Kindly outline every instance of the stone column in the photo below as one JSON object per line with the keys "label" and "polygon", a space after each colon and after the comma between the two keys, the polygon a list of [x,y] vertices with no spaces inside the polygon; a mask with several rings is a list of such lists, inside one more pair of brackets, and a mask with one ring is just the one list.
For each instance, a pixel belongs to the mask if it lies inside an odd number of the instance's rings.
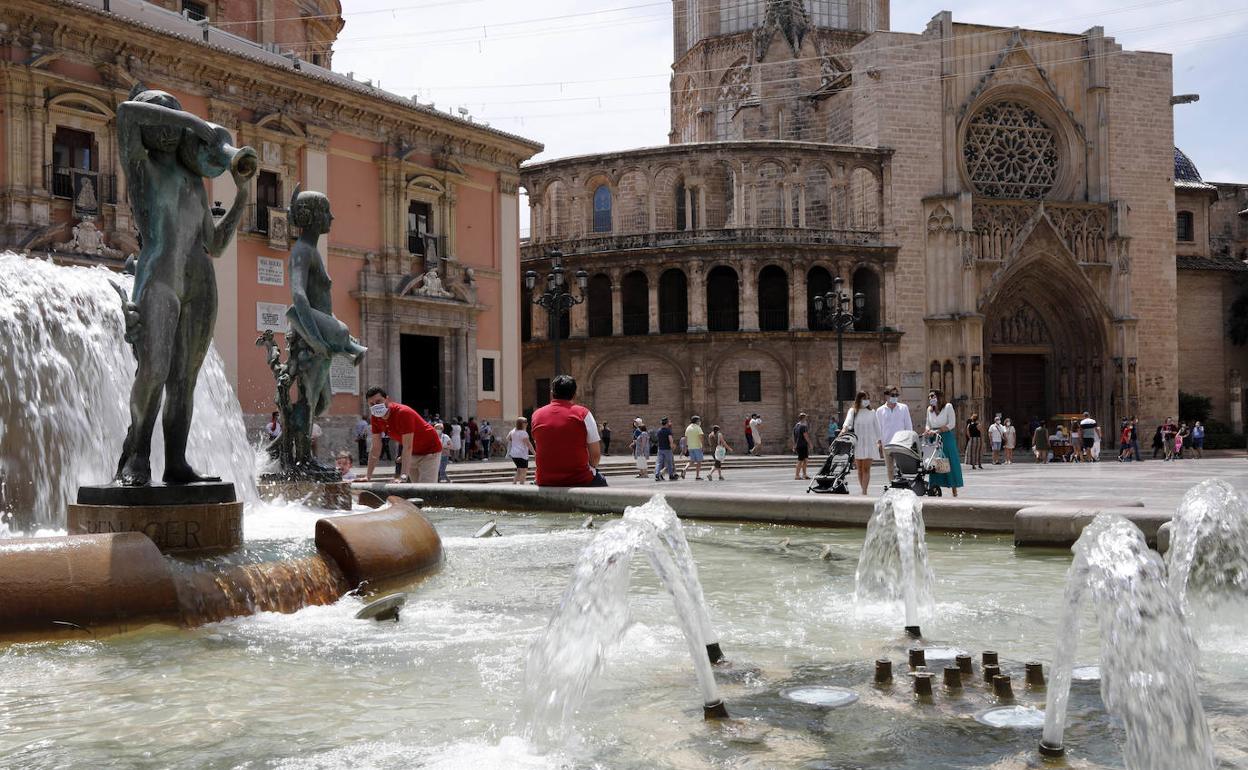
{"label": "stone column", "polygon": [[393,319],[389,319],[385,322],[385,334],[387,338],[388,353],[386,362],[385,375],[386,388],[389,396],[394,399],[402,400],[401,357],[401,335]]}
{"label": "stone column", "polygon": [[689,263],[688,284],[689,332],[707,332],[706,279],[706,268],[701,261]]}
{"label": "stone column", "polygon": [[648,303],[649,325],[648,323],[649,334],[654,335],[659,334],[659,272],[656,270],[647,270],[646,272],[648,287]]}
{"label": "stone column", "polygon": [[685,205],[683,229],[686,231],[693,229],[693,201],[692,190],[686,185],[684,189]]}
{"label": "stone column", "polygon": [[1238,370],[1232,369],[1230,373],[1230,386],[1228,395],[1229,415],[1233,433],[1242,433],[1244,428],[1243,407],[1243,382],[1242,377]]}
{"label": "stone column", "polygon": [[570,333],[570,338],[584,338],[588,337],[588,302],[582,302],[571,307],[569,311]]}
{"label": "stone column", "polygon": [[757,284],[757,264],[752,260],[748,260],[741,265],[739,301],[741,321],[740,325],[741,331],[759,331]]}
{"label": "stone column", "polygon": [[622,284],[622,276],[620,271],[616,270],[610,273],[611,283],[612,331],[612,336],[621,336],[623,332]]}
{"label": "stone column", "polygon": [[550,339],[549,330],[549,319],[546,310],[540,306],[529,301],[529,311],[531,315],[531,339],[534,341],[543,341]]}
{"label": "stone column", "polygon": [[794,331],[807,331],[807,270],[804,264],[795,262],[789,267],[790,279],[790,307],[789,330]]}
{"label": "stone column", "polygon": [[454,382],[456,414],[466,418],[472,414],[468,384],[469,378],[469,367],[475,365],[475,361],[470,361],[468,351],[467,330],[461,328],[454,330],[453,336],[454,344]]}

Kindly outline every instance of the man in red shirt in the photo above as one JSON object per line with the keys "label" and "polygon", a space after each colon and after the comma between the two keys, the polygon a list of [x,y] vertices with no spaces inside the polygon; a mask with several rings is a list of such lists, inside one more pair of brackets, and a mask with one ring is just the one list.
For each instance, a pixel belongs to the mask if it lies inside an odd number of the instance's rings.
{"label": "man in red shirt", "polygon": [[563,487],[588,486],[607,486],[607,482],[597,469],[601,456],[600,438],[597,424],[592,414],[586,407],[573,403],[577,388],[576,380],[569,375],[558,375],[551,383],[551,402],[533,413],[530,430],[536,453],[536,484],[540,486]]}
{"label": "man in red shirt", "polygon": [[442,450],[442,443],[437,431],[414,410],[407,406],[389,399],[386,391],[379,387],[372,387],[367,392],[373,438],[365,480],[371,481],[381,446],[380,435],[385,433],[398,443],[399,449],[395,472],[395,480],[400,482],[402,470],[406,470],[409,480],[416,483],[436,483]]}

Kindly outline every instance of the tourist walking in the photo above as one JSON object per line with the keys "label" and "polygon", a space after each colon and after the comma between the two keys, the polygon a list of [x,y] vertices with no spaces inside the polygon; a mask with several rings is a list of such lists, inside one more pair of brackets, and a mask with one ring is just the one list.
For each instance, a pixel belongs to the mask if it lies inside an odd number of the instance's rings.
{"label": "tourist walking", "polygon": [[357,446],[357,456],[359,461],[359,465],[364,466],[367,462],[368,447],[369,423],[366,415],[361,415],[354,428],[354,436]]}
{"label": "tourist walking", "polygon": [[1143,462],[1140,452],[1139,439],[1139,430],[1138,421],[1135,416],[1131,416],[1129,420],[1131,432],[1130,439],[1133,457],[1135,461]]}
{"label": "tourist walking", "polygon": [[512,483],[518,485],[526,484],[529,457],[536,453],[527,430],[527,421],[525,417],[516,418],[513,429],[506,436],[507,455],[513,462],[515,469]]}
{"label": "tourist walking", "polygon": [[1012,464],[1013,454],[1016,446],[1017,438],[1017,434],[1011,418],[1006,418],[1004,422],[1003,445],[1006,465]]}
{"label": "tourist walking", "polygon": [[690,423],[685,430],[684,439],[689,459],[681,473],[681,478],[685,477],[686,472],[690,465],[694,466],[695,474],[695,480],[701,480],[700,474],[704,457],[704,432],[700,425],[700,417],[695,415],[690,418]]}
{"label": "tourist walking", "polygon": [[480,449],[480,427],[473,416],[470,416],[467,425],[467,429],[468,441],[465,446],[465,459],[477,459]]}
{"label": "tourist walking", "polygon": [[1124,419],[1121,424],[1120,436],[1119,437],[1120,450],[1117,458],[1119,462],[1131,462],[1131,437],[1132,431],[1130,419]]}
{"label": "tourist walking", "polygon": [[826,446],[828,451],[830,451],[832,445],[840,431],[840,427],[837,415],[832,415],[829,419],[826,436]]}
{"label": "tourist walking", "polygon": [[551,382],[549,403],[534,412],[530,423],[535,451],[535,481],[538,487],[606,487],[607,482],[598,469],[601,458],[601,442],[597,423],[589,409],[574,402],[578,385],[572,376],[564,374],[556,376]]}
{"label": "tourist walking", "polygon": [[[885,401],[876,411],[877,419],[880,429],[881,441],[885,444],[889,443],[898,432],[914,430],[909,407],[899,402],[899,389],[895,386],[889,386],[884,389],[883,393]],[[884,457],[886,468],[886,480],[890,482],[895,478],[894,460],[891,454],[885,452]]]}
{"label": "tourist walking", "polygon": [[1093,451],[1101,436],[1101,431],[1095,419],[1090,417],[1089,413],[1085,411],[1079,423],[1079,434],[1081,438],[1082,451],[1081,456],[1084,461],[1091,462],[1096,461]]}
{"label": "tourist walking", "polygon": [[666,471],[668,481],[676,481],[677,477],[674,462],[672,439],[672,433],[669,422],[669,418],[663,416],[660,421],[660,428],[656,436],[657,453],[655,481],[662,481]]}
{"label": "tourist walking", "polygon": [[1033,454],[1037,462],[1048,464],[1050,448],[1049,450],[1048,434],[1046,429],[1044,423],[1037,420],[1032,431],[1031,441]]}
{"label": "tourist walking", "polygon": [[1200,421],[1196,421],[1191,430],[1191,446],[1195,454],[1198,459],[1203,459],[1203,447],[1205,435],[1205,428]]}
{"label": "tourist walking", "polygon": [[753,454],[754,440],[752,434],[751,423],[752,419],[757,415],[751,414],[745,417],[743,428],[747,449],[747,453]]}
{"label": "tourist walking", "polygon": [[604,456],[609,455],[609,451],[611,439],[611,432],[608,422],[604,421],[601,427],[600,433],[602,444],[602,453]]}
{"label": "tourist walking", "polygon": [[1175,461],[1183,459],[1182,454],[1187,434],[1186,424],[1180,423],[1179,429],[1176,431],[1174,439],[1174,457]]}
{"label": "tourist walking", "polygon": [[964,485],[961,468],[956,431],[956,416],[952,405],[946,401],[943,392],[938,390],[931,390],[928,395],[929,405],[926,415],[926,434],[938,436],[949,465],[949,472],[929,474],[929,485],[933,487],[950,487],[953,496],[957,498],[957,490]]}
{"label": "tourist walking", "polygon": [[807,472],[807,465],[810,451],[809,436],[809,428],[807,422],[807,416],[804,412],[799,415],[798,420],[793,429],[793,450],[797,456],[795,468],[795,479],[809,479]]}
{"label": "tourist walking", "polygon": [[1165,449],[1163,429],[1163,425],[1158,425],[1154,433],[1152,441],[1153,459],[1157,459],[1159,453],[1163,453]]}
{"label": "tourist walking", "polygon": [[763,422],[762,416],[756,413],[751,416],[750,423],[750,429],[753,442],[753,446],[751,450],[751,454],[758,455],[762,454],[762,444],[763,444],[761,427]]}
{"label": "tourist walking", "polygon": [[710,473],[708,473],[708,481],[712,481],[716,472],[718,472],[720,480],[724,480],[722,468],[726,458],[726,454],[733,450],[727,442],[723,432],[718,425],[713,425],[711,434],[708,437],[708,446],[713,449],[713,467]]}
{"label": "tourist walking", "polygon": [[462,434],[463,428],[459,422],[459,418],[455,418],[451,420],[450,428],[452,461],[458,461],[462,447]]}
{"label": "tourist walking", "polygon": [[862,494],[868,495],[872,462],[880,458],[882,447],[878,420],[875,411],[870,408],[870,399],[866,391],[859,391],[855,398],[855,404],[846,415],[845,425],[842,429],[841,434],[853,432],[856,438],[855,449],[855,464]]}
{"label": "tourist walking", "polygon": [[448,426],[438,420],[433,425],[440,435],[442,444],[442,448],[437,481],[440,483],[451,483],[447,471],[450,460],[450,456],[452,449],[452,440]]}
{"label": "tourist walking", "polygon": [[482,424],[480,430],[480,436],[482,451],[482,461],[488,461],[491,457],[493,441],[493,430],[491,422],[485,419]]}
{"label": "tourist walking", "polygon": [[988,435],[991,448],[992,464],[996,465],[1001,464],[1000,458],[1004,437],[1004,427],[1001,422],[1001,418],[998,414],[988,429]]}
{"label": "tourist walking", "polygon": [[633,453],[637,470],[637,478],[645,478],[648,474],[648,462],[650,451],[650,436],[642,418],[638,417],[634,421],[634,427],[630,447]]}
{"label": "tourist walking", "polygon": [[965,424],[966,450],[969,466],[973,469],[977,468],[982,469],[982,437],[978,413],[973,413]]}
{"label": "tourist walking", "polygon": [[390,399],[384,389],[374,386],[368,390],[366,395],[371,415],[371,427],[373,439],[365,480],[371,481],[382,443],[377,439],[384,433],[395,438],[398,443],[398,455],[396,459],[395,480],[400,481],[405,470],[409,480],[418,483],[436,483],[442,448],[442,443],[438,432],[413,409]]}

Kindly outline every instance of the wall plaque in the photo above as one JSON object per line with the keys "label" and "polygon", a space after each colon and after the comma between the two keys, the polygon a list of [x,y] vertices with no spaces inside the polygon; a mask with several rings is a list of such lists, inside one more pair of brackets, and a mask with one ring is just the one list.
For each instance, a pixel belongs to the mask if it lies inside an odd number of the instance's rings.
{"label": "wall plaque", "polygon": [[257,267],[257,279],[259,284],[266,285],[283,286],[285,283],[285,276],[284,261],[280,259],[264,257],[259,257]]}
{"label": "wall plaque", "polygon": [[287,305],[279,303],[256,302],[257,331],[273,331],[277,333],[285,333],[288,328],[286,316]]}
{"label": "wall plaque", "polygon": [[333,357],[330,370],[330,380],[331,392],[335,394],[342,393],[359,394],[359,380],[357,367],[353,365],[351,357],[340,355]]}

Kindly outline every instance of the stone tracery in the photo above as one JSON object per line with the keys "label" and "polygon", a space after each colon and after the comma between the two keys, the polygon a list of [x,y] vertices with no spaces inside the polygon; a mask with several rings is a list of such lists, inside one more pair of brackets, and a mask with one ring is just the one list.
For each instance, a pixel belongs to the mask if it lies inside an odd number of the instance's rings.
{"label": "stone tracery", "polygon": [[968,175],[977,192],[988,197],[1005,198],[1044,198],[1056,184],[1059,167],[1059,157],[1056,134],[1033,109],[1017,101],[997,101],[982,108],[969,120],[963,151]]}

